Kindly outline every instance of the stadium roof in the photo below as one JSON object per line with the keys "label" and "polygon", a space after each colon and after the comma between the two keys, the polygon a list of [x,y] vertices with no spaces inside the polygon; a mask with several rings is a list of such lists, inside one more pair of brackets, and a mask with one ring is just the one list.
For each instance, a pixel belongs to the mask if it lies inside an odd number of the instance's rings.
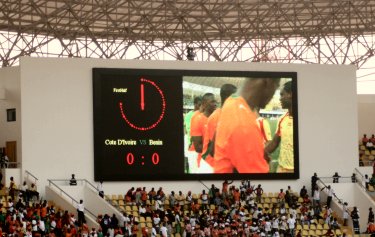
{"label": "stadium roof", "polygon": [[356,65],[358,69],[357,76],[359,90],[372,93],[367,84],[372,83],[375,88],[375,80],[371,79],[375,72],[375,1],[370,0],[187,0],[5,0],[0,0],[0,66],[4,67],[18,65],[20,56],[45,57],[68,57],[158,60],[189,60],[188,49],[192,49],[194,61],[229,61],[287,63],[348,64]]}
{"label": "stadium roof", "polygon": [[53,1],[39,0],[1,0],[0,5],[0,30],[25,33],[49,35],[53,33],[65,38],[77,38],[89,35],[99,38],[150,40],[175,41],[226,40],[299,36],[313,36],[330,34],[351,35],[373,33],[375,29],[375,1],[363,0],[286,0],[282,1],[276,0],[147,0],[57,0]]}

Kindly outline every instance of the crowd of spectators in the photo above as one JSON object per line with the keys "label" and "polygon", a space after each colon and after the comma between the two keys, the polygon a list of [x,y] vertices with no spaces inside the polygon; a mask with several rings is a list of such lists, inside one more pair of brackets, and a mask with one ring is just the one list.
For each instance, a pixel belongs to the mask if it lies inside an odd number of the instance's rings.
{"label": "crowd of spectators", "polygon": [[369,166],[374,165],[375,155],[375,136],[373,133],[370,138],[369,136],[368,138],[366,134],[364,134],[360,141],[359,152],[359,165],[362,166]]}
{"label": "crowd of spectators", "polygon": [[57,209],[46,201],[24,202],[21,198],[14,204],[13,199],[9,198],[10,199],[0,204],[2,211],[0,214],[0,236],[10,236],[19,237],[24,236],[28,237],[49,236],[54,237],[54,236],[88,236],[88,231],[86,235],[85,234],[85,229],[88,230],[86,222],[79,226],[74,215],[61,209]]}
{"label": "crowd of spectators", "polygon": [[[65,236],[69,237],[82,236],[90,236],[97,237],[106,236],[115,237],[128,236],[159,237],[181,236],[185,237],[202,236],[222,237],[227,236],[304,236],[313,234],[318,235],[332,236],[345,235],[341,230],[342,226],[347,224],[348,216],[352,218],[356,234],[360,227],[354,223],[359,220],[359,211],[355,208],[350,211],[345,203],[343,207],[346,211],[347,217],[340,218],[333,212],[328,203],[320,200],[321,191],[316,184],[319,179],[315,173],[312,179],[312,197],[304,186],[297,192],[293,191],[289,186],[276,193],[265,192],[261,184],[252,185],[250,181],[244,180],[238,188],[229,181],[224,181],[220,188],[214,185],[198,194],[177,192],[164,193],[163,188],[147,190],[143,188],[130,188],[124,196],[124,205],[134,207],[129,211],[123,210],[121,217],[114,215],[104,214],[97,217],[99,228],[89,228],[86,221],[80,221],[74,214],[55,207],[50,203],[36,199],[24,199],[22,195],[14,198],[7,196],[8,200],[3,199],[0,216],[0,236]],[[373,211],[369,208],[368,233],[374,233],[375,229]],[[327,186],[328,193],[334,190]]]}
{"label": "crowd of spectators", "polygon": [[[98,217],[102,232],[111,236],[134,236],[138,233],[142,233],[142,235],[154,237],[158,235],[168,237],[172,235],[188,237],[195,236],[303,236],[305,229],[310,236],[310,230],[314,230],[314,234],[332,236],[341,232],[342,223],[332,209],[321,202],[319,196],[320,189],[316,190],[316,185],[311,199],[304,185],[299,193],[292,191],[290,187],[281,190],[277,193],[265,193],[261,185],[251,185],[250,181],[242,181],[238,188],[227,181],[224,181],[220,189],[212,185],[208,192],[204,190],[199,194],[193,194],[189,191],[185,196],[180,190],[178,194],[173,191],[168,194],[164,193],[162,188],[146,191],[146,188],[130,188],[124,196],[125,205],[138,207],[132,211],[123,211],[123,216],[119,219],[114,215],[106,215]],[[348,210],[348,214],[353,216],[353,212]],[[149,225],[144,224],[148,220]]]}
{"label": "crowd of spectators", "polygon": [[372,135],[369,139],[367,136],[367,134],[364,134],[362,139],[361,142],[362,140],[362,145],[366,147],[367,150],[372,151],[374,148],[375,140],[375,136],[373,133]]}

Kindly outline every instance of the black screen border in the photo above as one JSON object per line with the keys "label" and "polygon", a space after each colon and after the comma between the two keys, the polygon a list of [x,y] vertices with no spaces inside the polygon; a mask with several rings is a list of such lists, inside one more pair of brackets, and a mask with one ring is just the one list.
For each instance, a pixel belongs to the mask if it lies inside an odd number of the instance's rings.
{"label": "black screen border", "polygon": [[[158,69],[136,68],[92,68],[93,77],[93,124],[94,166],[94,181],[160,181],[183,180],[237,180],[250,179],[265,180],[275,180],[300,179],[299,139],[298,118],[298,97],[297,72],[287,71],[288,72],[278,71],[256,71],[224,70],[210,70],[176,69]],[[98,157],[94,154],[99,154],[98,147],[95,143],[95,136],[98,132],[98,127],[101,120],[101,105],[100,101],[101,97],[101,92],[100,83],[102,75],[115,74],[120,74],[127,75],[139,75],[174,76],[219,77],[256,77],[265,78],[269,77],[280,78],[292,78],[292,105],[293,113],[294,163],[295,168],[294,173],[282,173],[242,174],[238,173],[218,174],[187,174],[183,173],[180,175],[130,175],[120,178],[104,179],[98,176],[102,167],[97,166]],[[181,136],[185,136],[182,130]],[[183,113],[183,108],[181,108],[181,113]]]}

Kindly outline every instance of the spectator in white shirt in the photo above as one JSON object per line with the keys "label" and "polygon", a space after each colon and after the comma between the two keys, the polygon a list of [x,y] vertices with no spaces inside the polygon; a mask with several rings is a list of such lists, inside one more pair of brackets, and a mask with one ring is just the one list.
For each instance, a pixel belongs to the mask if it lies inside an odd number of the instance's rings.
{"label": "spectator in white shirt", "polygon": [[167,237],[168,235],[168,233],[167,228],[165,223],[163,222],[161,229],[160,227],[161,236],[163,237]]}
{"label": "spectator in white shirt", "polygon": [[142,204],[139,208],[139,215],[145,217],[146,217],[146,209],[144,204]]}
{"label": "spectator in white shirt", "polygon": [[322,190],[326,188],[327,190],[327,204],[326,204],[329,209],[331,204],[331,203],[333,195],[334,195],[334,192],[333,187],[332,189],[330,185],[326,186],[328,187],[324,187],[320,190]]}
{"label": "spectator in white shirt", "polygon": [[367,144],[366,142],[366,147],[370,152],[374,149],[374,145],[371,140],[368,140]]}
{"label": "spectator in white shirt", "polygon": [[20,188],[20,193],[22,196],[23,201],[26,202],[28,201],[28,196],[27,194],[28,186],[26,181],[25,180]]}
{"label": "spectator in white shirt", "polygon": [[81,199],[79,204],[77,206],[78,217],[78,221],[79,225],[81,225],[86,222],[85,219],[84,211],[84,207],[83,200]]}
{"label": "spectator in white shirt", "polygon": [[313,194],[313,205],[314,207],[318,205],[320,205],[320,191],[318,187],[319,186],[316,186]]}
{"label": "spectator in white shirt", "polygon": [[160,217],[158,216],[160,215],[157,215],[153,217],[153,223],[157,232],[158,233],[160,229],[159,226],[159,225],[161,221]]}
{"label": "spectator in white shirt", "polygon": [[157,235],[157,231],[155,227],[155,225],[153,225],[151,232],[151,237],[156,237]]}
{"label": "spectator in white shirt", "polygon": [[267,217],[265,220],[264,229],[265,233],[266,231],[267,237],[271,232],[271,223]]}
{"label": "spectator in white shirt", "polygon": [[277,218],[273,218],[272,224],[272,228],[273,232],[276,232],[279,228],[279,219]]}
{"label": "spectator in white shirt", "polygon": [[40,220],[38,220],[38,226],[39,230],[42,234],[42,237],[45,231],[45,225],[44,221]]}
{"label": "spectator in white shirt", "polygon": [[294,232],[295,230],[295,222],[296,222],[292,214],[290,214],[290,216],[287,221],[291,237],[292,236],[296,235],[295,234]]}
{"label": "spectator in white shirt", "polygon": [[367,191],[369,188],[369,186],[370,180],[367,174],[366,173],[363,180],[364,184],[363,185],[366,189]]}

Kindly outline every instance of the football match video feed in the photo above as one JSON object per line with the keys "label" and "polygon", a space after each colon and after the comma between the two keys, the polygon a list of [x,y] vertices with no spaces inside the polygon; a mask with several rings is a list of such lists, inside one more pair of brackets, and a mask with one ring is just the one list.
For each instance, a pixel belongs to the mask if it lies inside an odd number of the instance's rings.
{"label": "football match video feed", "polygon": [[212,180],[235,179],[299,179],[297,97],[297,74],[293,72],[212,71],[182,70],[127,69],[93,68],[94,144],[94,173],[96,181],[157,180]]}

